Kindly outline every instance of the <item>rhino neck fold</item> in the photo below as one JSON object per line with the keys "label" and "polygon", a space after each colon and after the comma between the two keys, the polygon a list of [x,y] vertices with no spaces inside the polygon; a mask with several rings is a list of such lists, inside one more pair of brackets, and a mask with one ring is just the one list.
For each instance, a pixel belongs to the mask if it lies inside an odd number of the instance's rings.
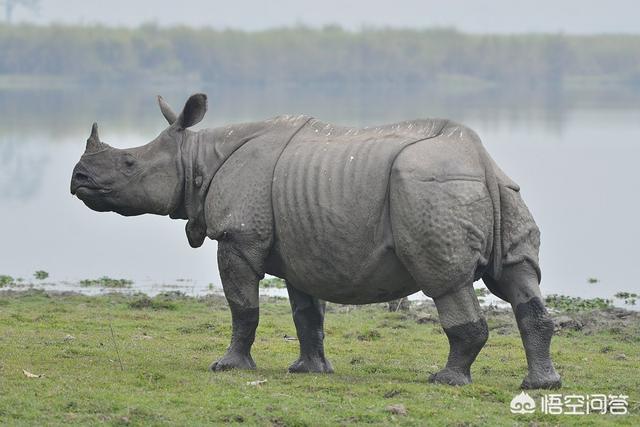
{"label": "rhino neck fold", "polygon": [[202,245],[206,236],[206,224],[204,216],[204,203],[211,182],[216,173],[224,163],[235,151],[246,143],[262,135],[268,131],[269,127],[266,122],[257,122],[204,130],[197,132],[185,131],[180,149],[181,163],[180,167],[183,179],[182,204],[178,203],[179,208],[171,214],[172,218],[187,219],[186,232],[190,245],[195,248]]}

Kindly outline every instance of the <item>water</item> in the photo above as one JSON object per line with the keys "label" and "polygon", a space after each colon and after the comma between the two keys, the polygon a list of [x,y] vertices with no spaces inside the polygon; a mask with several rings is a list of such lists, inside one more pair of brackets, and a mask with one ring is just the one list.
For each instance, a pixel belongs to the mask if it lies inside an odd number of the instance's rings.
{"label": "water", "polygon": [[[212,91],[208,116],[201,128],[235,122],[264,119],[283,113],[306,113],[338,124],[367,126],[420,117],[444,116],[468,124],[479,133],[492,156],[522,188],[522,193],[542,231],[541,264],[543,273],[542,292],[587,297],[610,296],[621,290],[640,293],[640,281],[636,275],[640,240],[637,162],[640,157],[640,105],[628,100],[607,99],[601,102],[533,102],[529,99],[497,100],[483,97],[433,96],[411,91],[315,91],[307,90],[264,91],[247,89],[243,91]],[[184,222],[156,216],[125,218],[112,213],[95,213],[69,194],[70,172],[81,154],[93,120],[99,120],[102,139],[118,148],[139,145],[150,140],[166,126],[151,94],[143,91],[82,91],[74,92],[0,92],[0,273],[31,280],[34,270],[46,270],[58,289],[74,289],[78,280],[103,276],[134,279],[136,290],[180,289],[194,295],[221,286],[216,263],[216,243],[209,240],[201,249],[190,249],[184,233]],[[171,92],[167,98],[179,109],[190,89]],[[588,278],[596,278],[598,283],[588,283]]]}

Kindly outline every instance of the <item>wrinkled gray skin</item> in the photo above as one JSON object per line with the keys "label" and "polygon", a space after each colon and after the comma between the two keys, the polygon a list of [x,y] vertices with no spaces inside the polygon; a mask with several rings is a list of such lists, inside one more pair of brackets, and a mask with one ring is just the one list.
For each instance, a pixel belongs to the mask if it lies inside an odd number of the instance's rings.
{"label": "wrinkled gray skin", "polygon": [[434,300],[451,347],[446,367],[429,378],[432,382],[459,385],[471,382],[470,367],[489,336],[472,284],[481,277],[494,294],[512,304],[526,353],[529,371],[521,386],[525,388],[558,388],[561,382],[548,354],[554,326],[540,298],[538,257],[539,231],[520,196],[518,187],[493,162],[472,130],[447,120],[415,120],[374,128],[357,129],[333,126],[305,116],[287,117],[194,132],[187,129],[202,120],[208,104],[205,94],[192,95],[179,116],[159,97],[160,108],[170,126],[151,142],[138,148],[115,149],[100,141],[95,123],[85,151],[73,172],[70,191],[95,211],[113,211],[125,216],[149,213],[187,219],[186,231],[191,246],[199,247],[207,236],[218,241],[218,263],[224,291],[231,309],[233,329],[231,343],[225,355],[211,366],[213,371],[256,368],[250,353],[258,323],[258,284],[265,273],[285,278],[300,345],[300,357],[288,368],[292,372],[333,372],[323,348],[325,300],[349,305],[396,300],[420,290]]}

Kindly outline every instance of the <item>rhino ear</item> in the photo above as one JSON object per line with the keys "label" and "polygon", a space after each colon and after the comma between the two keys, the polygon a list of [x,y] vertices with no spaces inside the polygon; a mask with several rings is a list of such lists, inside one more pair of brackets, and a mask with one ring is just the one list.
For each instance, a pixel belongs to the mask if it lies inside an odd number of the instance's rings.
{"label": "rhino ear", "polygon": [[207,110],[207,95],[200,93],[191,96],[187,101],[182,112],[178,118],[176,123],[180,128],[185,129],[199,123],[203,118]]}
{"label": "rhino ear", "polygon": [[161,112],[170,125],[172,125],[177,119],[177,115],[172,109],[162,96],[158,95],[157,98],[158,102]]}

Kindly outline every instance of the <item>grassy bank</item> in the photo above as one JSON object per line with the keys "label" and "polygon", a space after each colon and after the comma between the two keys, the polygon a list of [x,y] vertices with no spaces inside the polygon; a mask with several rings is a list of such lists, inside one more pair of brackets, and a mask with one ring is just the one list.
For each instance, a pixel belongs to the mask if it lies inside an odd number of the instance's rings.
{"label": "grassy bank", "polygon": [[[253,372],[208,373],[207,366],[225,351],[230,333],[230,317],[225,302],[219,297],[196,299],[172,295],[153,297],[112,295],[93,297],[32,292],[0,294],[0,424],[22,425],[35,424],[194,425],[232,423],[267,425],[335,425],[359,423],[413,425],[475,425],[640,424],[639,386],[640,322],[637,316],[610,312],[603,317],[590,312],[572,313],[553,341],[552,353],[564,381],[563,394],[629,394],[629,415],[552,416],[539,414],[513,416],[508,408],[526,371],[524,353],[511,314],[504,312],[487,312],[492,336],[473,367],[474,385],[458,388],[428,384],[426,377],[443,366],[448,347],[432,307],[426,304],[406,312],[389,313],[381,304],[356,308],[330,304],[326,328],[326,349],[336,371],[334,375],[288,375],[285,368],[297,357],[298,343],[283,336],[296,336],[287,300],[265,299],[261,306],[261,320],[253,353],[259,369]],[[407,412],[389,410],[390,405],[403,405]],[[530,393],[535,399],[544,393],[537,391]]]}

